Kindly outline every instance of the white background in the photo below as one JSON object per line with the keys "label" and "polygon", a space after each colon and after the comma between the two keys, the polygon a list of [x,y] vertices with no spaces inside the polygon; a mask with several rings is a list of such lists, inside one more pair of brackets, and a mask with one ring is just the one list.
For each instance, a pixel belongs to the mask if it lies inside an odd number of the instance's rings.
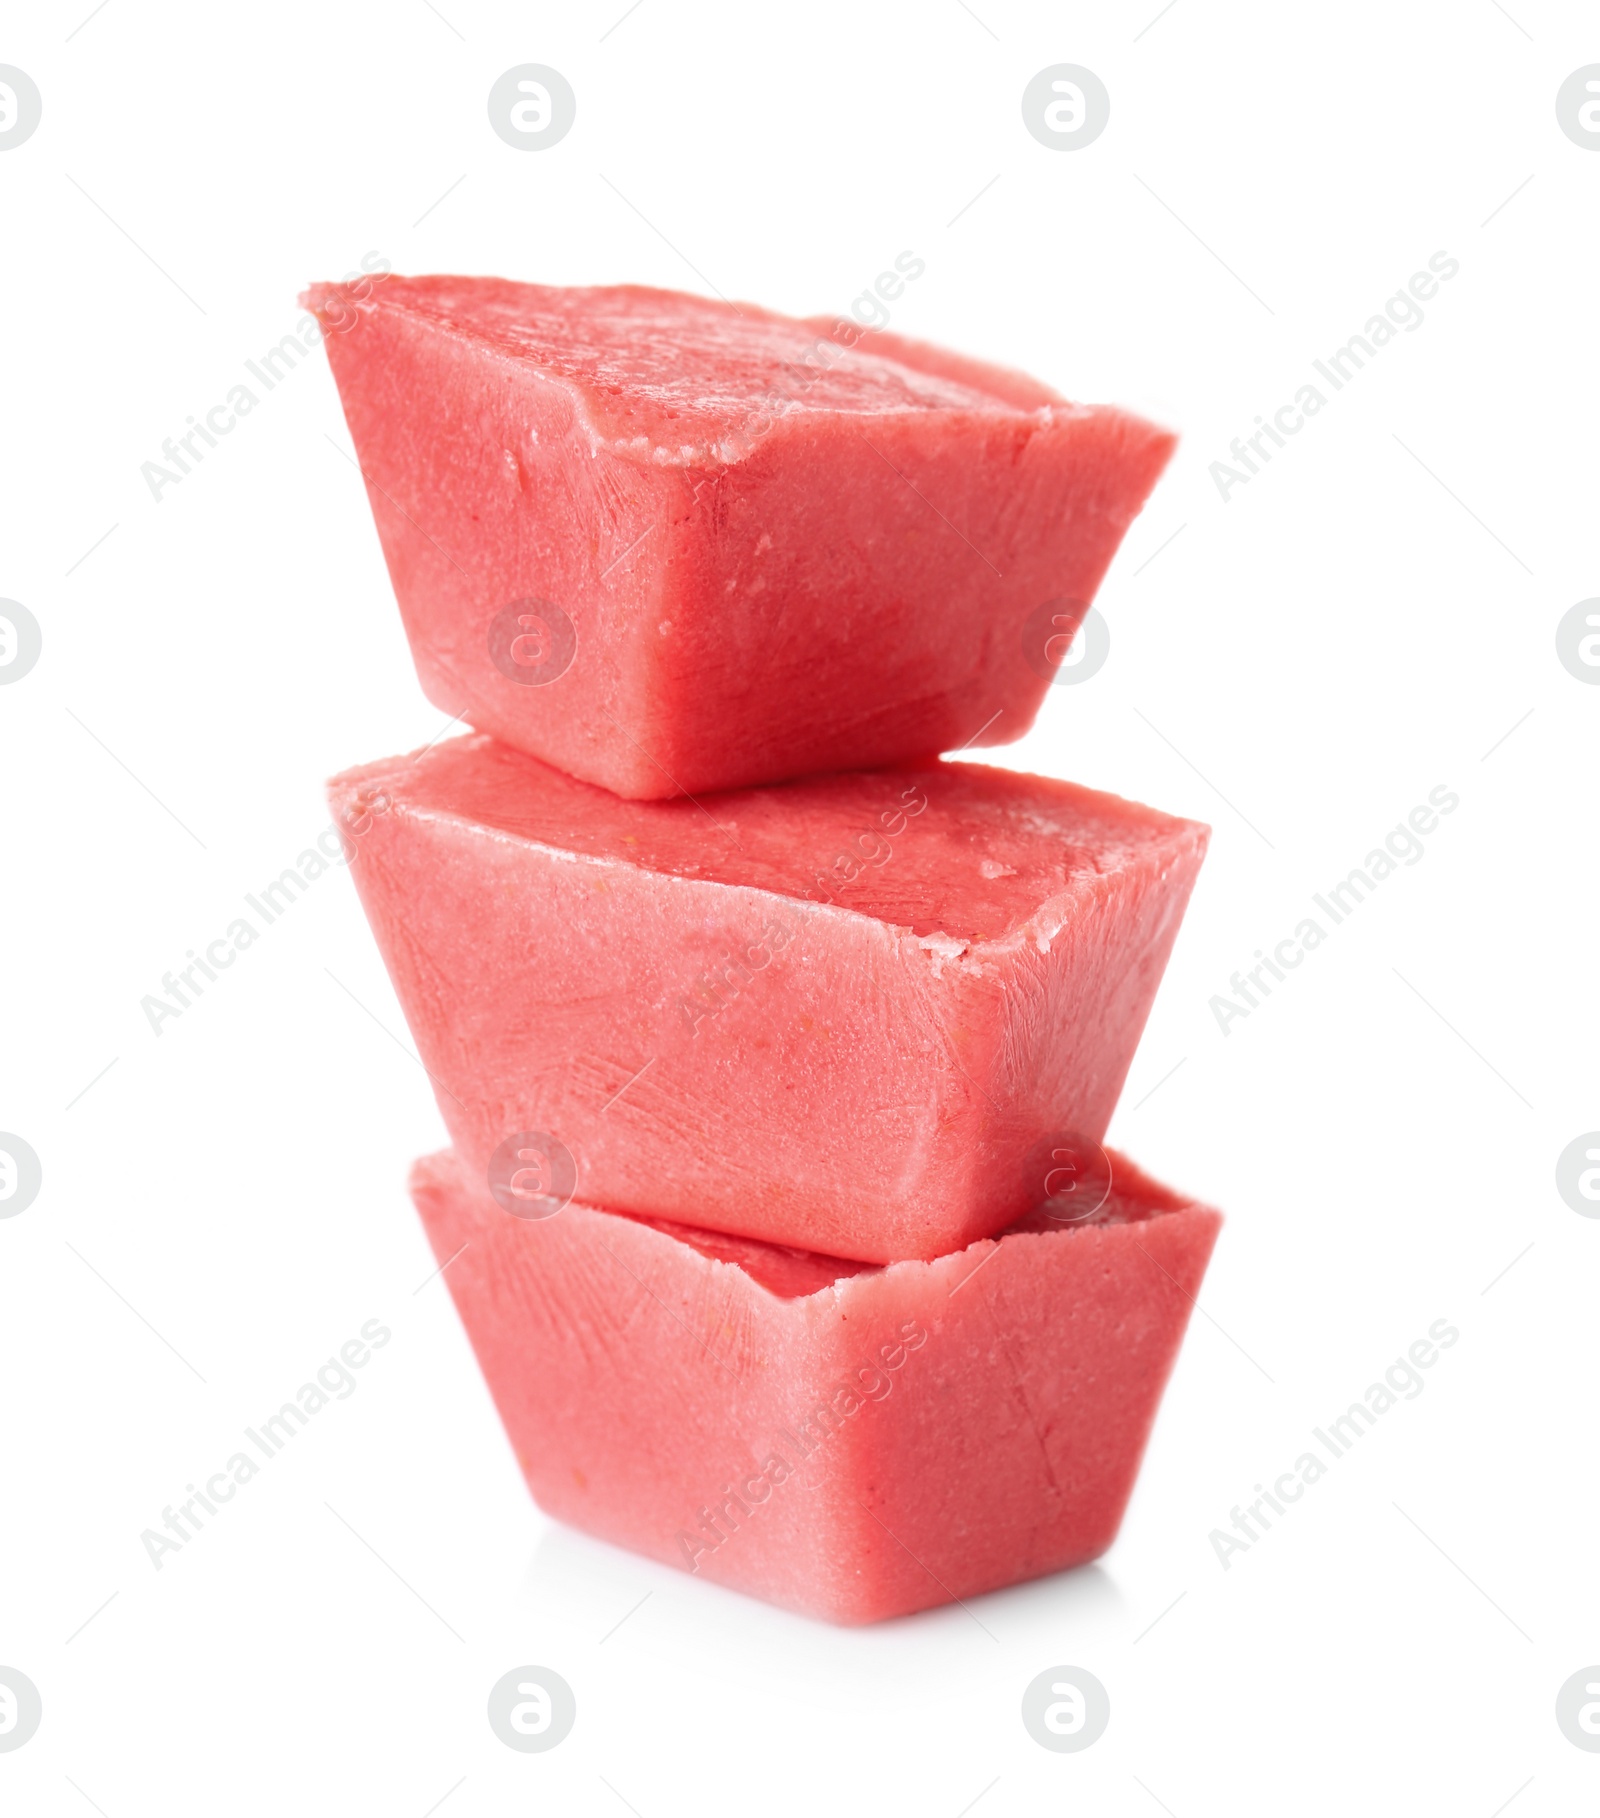
{"label": "white background", "polygon": [[[1556,1194],[1556,1156],[1600,1120],[1593,1045],[1596,691],[1557,663],[1556,621],[1595,593],[1597,198],[1600,162],[1557,130],[1557,86],[1600,54],[1600,22],[1575,0],[1307,6],[1143,0],[1057,8],[1000,0],[754,6],[669,0],[524,8],[479,1],[222,5],[8,6],[0,48],[43,92],[43,125],[1,160],[0,589],[42,622],[43,660],[0,698],[7,858],[0,1119],[43,1157],[41,1196],[0,1228],[1,1659],[41,1687],[44,1725],[0,1766],[0,1807],[19,1814],[565,1812],[1129,1813],[1381,1809],[1524,1816],[1594,1809],[1600,1764],[1557,1730],[1556,1689],[1600,1654],[1594,1443],[1599,1230]],[[443,1131],[347,877],[333,871],[159,1039],[138,1005],[323,829],[326,774],[431,739],[334,391],[319,352],[156,504],[139,469],[295,325],[297,290],[378,251],[398,269],[707,288],[800,312],[844,309],[905,248],[927,260],[893,326],[1037,372],[1072,397],[1125,402],[1181,430],[1184,444],[1101,592],[1112,656],[1092,681],[1054,690],[1032,735],[994,760],[1081,780],[1212,822],[1215,842],[1111,1136],[1161,1176],[1226,1209],[1228,1222],[1121,1538],[1100,1566],[864,1633],[813,1625],[555,1529],[531,1505],[440,1282],[403,1190],[407,1164]],[[395,1335],[339,1402],[157,1574],[138,1537],[370,1317]],[[1270,1000],[1223,1035],[1207,1002],[1441,783],[1462,805]],[[1210,1533],[1441,1317],[1461,1340],[1260,1544],[1220,1566]],[[1222,501],[1207,470],[1442,249],[1461,272],[1257,478]],[[513,1755],[483,1718],[489,1684],[522,1662],[550,1665],[576,1689],[578,1726],[548,1755]],[[555,65],[578,94],[576,128],[548,152],[510,150],[487,125],[490,83],[525,61]],[[1046,150],[1023,130],[1023,85],[1063,60],[1097,71],[1112,95],[1109,129],[1081,152]],[[1019,1722],[1022,1687],[1067,1662],[1108,1685],[1111,1727],[1081,1755],[1047,1754]]]}

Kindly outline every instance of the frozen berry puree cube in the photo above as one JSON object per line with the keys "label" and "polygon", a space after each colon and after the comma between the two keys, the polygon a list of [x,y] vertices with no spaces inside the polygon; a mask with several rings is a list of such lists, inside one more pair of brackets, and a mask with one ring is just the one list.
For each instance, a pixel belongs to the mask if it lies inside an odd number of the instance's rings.
{"label": "frozen berry puree cube", "polygon": [[310,289],[423,688],[446,711],[572,773],[634,799],[722,789],[827,769],[867,767],[1020,736],[1028,727],[1122,538],[1170,457],[1172,435],[1118,408],[1070,403],[1037,380],[842,319],[795,320],[752,306],[633,286],[568,289],[458,276],[389,277],[359,289],[323,284]]}
{"label": "frozen berry puree cube", "polygon": [[875,1267],[601,1211],[576,1200],[549,1217],[517,1218],[500,1209],[477,1173],[446,1152],[416,1164],[412,1195],[532,1495],[547,1513],[612,1542],[799,1611],[843,1623],[865,1623],[971,1596],[1093,1559],[1115,1538],[1221,1219],[1158,1185],[1113,1152],[1097,1206],[1065,1223],[1038,1209],[998,1237],[936,1260]]}
{"label": "frozen berry puree cube", "polygon": [[999,1230],[1037,1201],[1055,1138],[1103,1136],[1170,952],[1206,843],[1205,827],[1075,785],[964,762],[842,773],[689,800],[626,801],[478,734],[346,773],[330,786],[335,810],[354,836],[351,871],[455,1144],[469,1169],[545,1198],[571,1193],[592,1203],[873,1262],[935,1257]]}

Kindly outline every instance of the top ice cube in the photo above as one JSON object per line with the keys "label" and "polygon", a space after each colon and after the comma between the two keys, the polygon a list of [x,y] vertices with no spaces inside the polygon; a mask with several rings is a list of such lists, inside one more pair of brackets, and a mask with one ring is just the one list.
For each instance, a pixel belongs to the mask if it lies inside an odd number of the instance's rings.
{"label": "top ice cube", "polygon": [[574,775],[636,800],[755,784],[816,771],[874,766],[1019,737],[1028,727],[1115,550],[1171,454],[1171,434],[1114,407],[1074,405],[1031,378],[841,319],[792,320],[755,307],[630,286],[566,290],[479,277],[388,277],[357,298],[340,285],[314,285],[304,300],[319,318],[424,690],[438,706]]}

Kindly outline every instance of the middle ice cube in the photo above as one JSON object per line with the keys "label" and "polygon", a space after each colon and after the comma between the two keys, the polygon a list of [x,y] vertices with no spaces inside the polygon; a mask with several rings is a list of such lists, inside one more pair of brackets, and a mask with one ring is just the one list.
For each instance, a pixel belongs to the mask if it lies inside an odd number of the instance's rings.
{"label": "middle ice cube", "polygon": [[627,801],[477,734],[344,773],[329,789],[354,854],[351,870],[458,1152],[510,1209],[536,1217],[570,1197],[868,1262],[931,1258],[991,1235],[1044,1198],[1069,1193],[1080,1142],[1104,1135],[1206,849],[1207,828],[1104,793],[990,767],[951,762],[826,776],[689,800]]}

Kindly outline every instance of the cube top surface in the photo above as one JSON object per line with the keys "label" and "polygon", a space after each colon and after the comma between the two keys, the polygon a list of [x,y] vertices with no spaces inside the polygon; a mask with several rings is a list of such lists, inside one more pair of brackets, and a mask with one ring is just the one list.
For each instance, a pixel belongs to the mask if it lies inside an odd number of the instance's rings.
{"label": "cube top surface", "polygon": [[1208,829],[1133,802],[1068,783],[981,765],[941,761],[880,772],[842,772],[744,791],[665,801],[625,801],[480,734],[346,772],[329,786],[334,803],[347,811],[379,794],[401,814],[454,820],[550,851],[627,866],[636,871],[817,900],[819,875],[826,878],[825,900],[925,938],[940,934],[969,944],[1006,938],[1054,899],[1091,896],[1102,879],[1203,850]]}
{"label": "cube top surface", "polygon": [[[504,356],[573,392],[594,435],[620,453],[633,449],[662,464],[736,458],[754,406],[777,403],[786,417],[875,416],[944,412],[1020,415],[1043,409],[1075,409],[1039,382],[850,323],[790,318],[748,303],[731,303],[642,286],[550,287],[495,278],[437,275],[384,278],[361,308],[403,314]],[[313,311],[338,297],[340,286],[314,285],[306,295]]]}
{"label": "cube top surface", "polygon": [[[921,1271],[972,1251],[980,1253],[1012,1238],[1034,1236],[1056,1241],[1072,1234],[1137,1224],[1178,1212],[1199,1212],[1220,1222],[1220,1216],[1158,1182],[1118,1152],[1106,1150],[1110,1181],[1105,1199],[1091,1214],[1080,1218],[1057,1217],[1043,1205],[1022,1216],[994,1236],[937,1259],[912,1260],[876,1265],[658,1219],[632,1219],[713,1261],[739,1269],[750,1281],[780,1300],[799,1300],[837,1289],[846,1290],[842,1304],[848,1306],[848,1285],[855,1277],[879,1275],[886,1270]],[[461,1178],[459,1158],[451,1150],[420,1159],[414,1169],[414,1186]],[[579,1216],[618,1216],[580,1205],[575,1206]]]}

